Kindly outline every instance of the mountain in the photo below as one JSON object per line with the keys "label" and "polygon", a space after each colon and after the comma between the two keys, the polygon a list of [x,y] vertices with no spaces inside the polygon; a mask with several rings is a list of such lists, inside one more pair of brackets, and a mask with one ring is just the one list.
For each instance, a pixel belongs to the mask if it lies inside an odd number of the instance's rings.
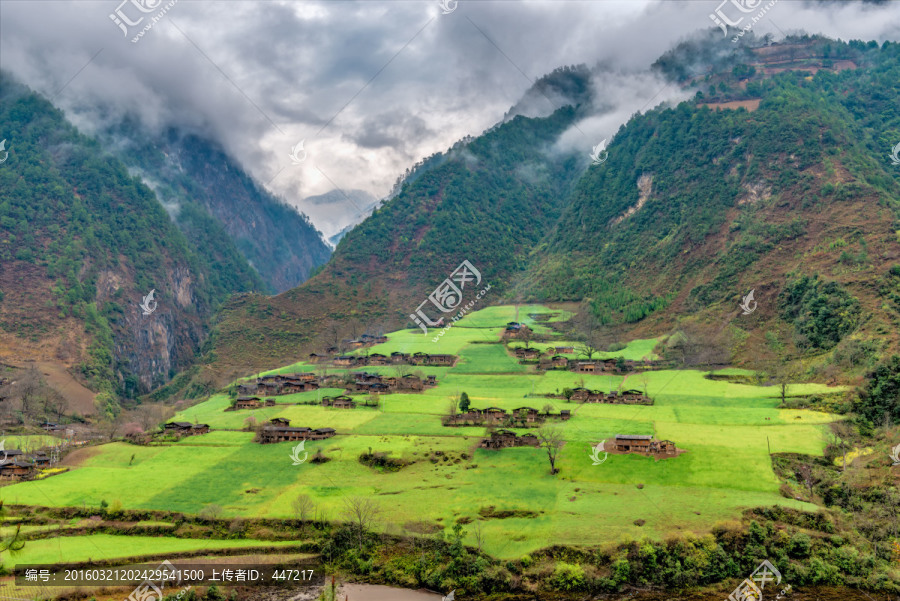
{"label": "mountain", "polygon": [[[265,191],[216,143],[198,134],[172,128],[160,135],[151,136],[132,120],[127,119],[114,127],[107,128],[100,136],[104,144],[132,170],[153,187],[160,199],[170,211],[175,221],[199,252],[210,255],[220,248],[233,246],[258,273],[263,284],[255,289],[278,293],[300,284],[330,256],[330,248],[307,217]],[[195,234],[199,230],[194,223],[199,219],[214,222],[224,235],[207,240]]]}
{"label": "mountain", "polygon": [[275,297],[243,295],[224,306],[210,343],[211,379],[218,373],[233,373],[294,359],[346,337],[403,326],[421,301],[464,260],[470,261],[492,285],[493,303],[511,279],[523,270],[533,249],[556,224],[571,186],[586,158],[554,149],[554,142],[577,119],[577,109],[566,106],[543,118],[515,117],[490,129],[478,138],[468,138],[412,167],[391,199],[375,209],[371,216],[348,232],[322,270],[302,286]]}
{"label": "mountain", "polygon": [[519,288],[529,299],[587,301],[601,324],[636,324],[646,332],[663,332],[680,318],[731,321],[743,296],[753,289],[760,309],[735,325],[737,337],[756,336],[771,349],[787,348],[799,353],[829,351],[846,337],[848,346],[880,338],[897,347],[897,308],[885,296],[897,292],[888,271],[900,260],[900,235],[896,234],[900,210],[900,170],[887,157],[900,138],[898,46],[799,38],[782,45],[743,49],[727,67],[705,80],[693,101],[636,116],[612,139],[607,162],[591,167],[579,180],[557,227],[543,242]]}
{"label": "mountain", "polygon": [[323,194],[306,197],[301,204],[305,213],[309,215],[319,226],[328,238],[332,246],[336,245],[344,234],[370,215],[379,202],[372,194],[363,190],[350,189],[346,190],[333,190]]}
{"label": "mountain", "polygon": [[211,252],[198,251],[172,221],[155,194],[94,139],[82,135],[45,99],[0,73],[0,121],[8,153],[0,169],[0,350],[12,361],[35,360],[68,370],[97,393],[98,410],[110,414],[117,412],[119,398],[131,398],[159,386],[189,365],[207,336],[209,318],[230,294],[259,289],[260,279],[228,241],[219,224],[190,205],[180,215],[191,237]]}
{"label": "mountain", "polygon": [[[234,370],[293,361],[344,336],[406,323],[419,301],[467,258],[493,287],[485,303],[520,300],[584,302],[601,326],[618,328],[621,335],[659,335],[694,322],[730,339],[730,348],[740,354],[749,336],[780,353],[829,353],[825,361],[843,361],[862,347],[869,362],[887,331],[891,346],[897,343],[896,281],[888,273],[898,257],[898,170],[886,157],[899,139],[897,45],[836,41],[805,36],[777,44],[750,36],[737,45],[711,38],[712,49],[690,40],[660,58],[653,69],[696,94],[692,100],[634,115],[611,140],[606,162],[588,166],[587,158],[557,152],[559,136],[592,111],[586,69],[572,68],[555,72],[555,99],[568,94],[581,100],[543,117],[513,116],[477,137],[464,139],[446,152],[428,158],[408,172],[398,193],[347,234],[324,269],[303,286],[273,298],[245,296],[225,306],[211,346]],[[753,289],[760,309],[734,325],[740,300]]]}

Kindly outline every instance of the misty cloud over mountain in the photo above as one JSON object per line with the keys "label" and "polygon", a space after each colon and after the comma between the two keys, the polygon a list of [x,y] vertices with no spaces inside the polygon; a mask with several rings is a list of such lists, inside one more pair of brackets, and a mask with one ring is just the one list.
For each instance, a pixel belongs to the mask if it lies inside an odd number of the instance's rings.
{"label": "misty cloud over mountain", "polygon": [[[709,15],[720,2],[662,3],[654,1],[600,2],[459,2],[455,11],[442,15],[439,2],[178,2],[135,44],[109,19],[120,3],[106,0],[85,2],[0,3],[0,67],[48,97],[87,132],[134,113],[151,132],[174,126],[214,138],[268,189],[308,213],[322,230],[333,232],[354,220],[359,209],[339,201],[327,215],[316,216],[304,198],[336,190],[361,190],[382,199],[408,166],[468,135],[475,135],[503,119],[514,105],[521,114],[545,114],[566,98],[525,95],[536,79],[562,65],[584,64],[595,68],[594,96],[601,113],[584,121],[562,136],[558,148],[586,152],[602,138],[609,138],[632,113],[683,96],[647,72],[649,65],[674,43],[712,25]],[[838,37],[882,40],[896,34],[899,26],[892,3],[780,2],[753,29],[759,35],[805,31]],[[300,165],[291,162],[290,149],[303,139],[307,157]]]}

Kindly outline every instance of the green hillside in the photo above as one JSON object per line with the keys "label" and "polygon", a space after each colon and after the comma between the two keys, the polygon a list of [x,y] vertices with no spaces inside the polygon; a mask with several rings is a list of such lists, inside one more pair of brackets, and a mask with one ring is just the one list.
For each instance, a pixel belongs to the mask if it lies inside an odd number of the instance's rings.
{"label": "green hillside", "polygon": [[[382,581],[483,592],[519,590],[510,573],[525,573],[548,590],[610,592],[634,585],[696,586],[741,577],[760,555],[772,558],[794,586],[817,584],[825,573],[832,583],[892,591],[891,569],[864,532],[864,522],[833,523],[829,497],[808,496],[802,481],[781,473],[786,461],[810,461],[822,478],[821,454],[835,455],[827,433],[838,416],[823,411],[785,408],[775,385],[752,382],[753,372],[656,369],[601,375],[538,371],[515,361],[499,335],[517,308],[497,305],[462,318],[439,342],[427,342],[429,352],[459,354],[464,360],[453,367],[422,368],[423,373],[437,375],[439,385],[419,393],[381,395],[379,407],[323,408],[315,402],[326,390],[277,396],[277,406],[228,412],[230,397],[224,392],[179,413],[175,419],[212,425],[212,433],[148,445],[115,442],[72,454],[69,471],[40,481],[18,483],[2,489],[2,501],[14,505],[49,505],[148,518],[154,510],[200,515],[214,505],[218,519],[236,532],[246,531],[234,519],[279,521],[298,517],[298,498],[321,525],[302,531],[333,565]],[[565,440],[552,476],[545,448],[482,449],[478,442],[491,432],[483,427],[447,427],[440,421],[464,391],[474,407],[498,407],[510,411],[523,406],[571,410],[571,420],[551,423]],[[258,424],[275,417],[288,418],[292,425],[336,428],[336,437],[305,443],[304,452],[326,460],[294,463],[290,453],[297,443],[257,444],[251,431],[242,431],[251,417]],[[452,561],[414,568],[404,547],[394,547],[389,537],[426,535],[467,545],[476,567],[464,572]],[[595,455],[594,446],[619,434],[647,434],[674,442],[681,453],[663,458],[617,453]],[[643,386],[654,401],[652,405],[588,404],[545,396],[576,386],[607,390]],[[361,549],[343,540],[346,500],[368,498],[379,510],[371,528],[382,538],[370,538]],[[424,342],[404,330],[390,333],[386,343],[372,347],[371,352],[415,352]],[[841,395],[847,388],[792,382],[792,398]],[[568,562],[593,576],[550,577],[557,562]],[[385,470],[363,461],[374,453],[390,458],[396,467]],[[271,370],[271,374],[318,369],[322,366],[299,363]],[[650,347],[649,341],[631,341],[622,352],[629,355]],[[289,531],[263,530],[267,537],[289,537],[293,523],[281,522]],[[528,313],[560,316],[560,311],[532,305]],[[182,517],[171,527],[188,536],[191,528]],[[843,560],[852,554],[868,567],[864,572]],[[666,570],[652,570],[651,554],[667,564]],[[431,553],[454,553],[437,542]],[[194,549],[198,542],[181,541],[179,549]],[[391,375],[395,367],[368,368]],[[760,540],[764,528],[778,533]],[[749,536],[735,524],[749,524]],[[329,367],[329,374],[348,371]],[[39,543],[31,553],[45,552]],[[510,364],[523,369],[511,374]],[[806,569],[810,557],[816,570]]]}
{"label": "green hillside", "polygon": [[[713,110],[703,105],[710,100],[699,91],[695,99],[673,108],[659,108],[631,120],[612,140],[608,162],[590,168],[577,184],[559,224],[535,252],[530,275],[518,284],[523,294],[557,301],[587,299],[600,323],[644,323],[644,329],[671,325],[678,316],[701,314],[718,320],[737,311],[741,297],[754,288],[760,307],[746,329],[795,327],[797,335],[785,329],[781,342],[803,348],[828,349],[859,328],[861,338],[874,338],[897,324],[898,313],[886,306],[884,292],[872,288],[900,258],[900,173],[885,156],[900,137],[898,45],[887,45],[881,49],[859,43],[844,48],[859,66],[835,72],[824,68],[812,75],[802,69],[767,77],[762,72],[752,77],[725,76],[716,92],[716,103],[749,98],[759,101],[756,109]],[[832,294],[865,307],[864,317],[857,308],[825,345],[807,341],[799,307],[788,307],[787,290],[805,276],[817,275]],[[817,318],[824,322],[844,309],[826,303]]]}
{"label": "green hillside", "polygon": [[[197,251],[173,223],[154,194],[114,158],[104,154],[98,142],[79,133],[51,103],[3,75],[0,120],[10,155],[0,170],[0,320],[5,347],[16,361],[28,358],[28,350],[16,341],[46,345],[34,358],[60,360],[102,395],[100,399],[105,411],[114,411],[119,397],[131,397],[166,382],[173,373],[188,366],[206,333],[206,321],[231,293],[252,290],[260,285],[259,278],[233,247],[224,242],[212,255]],[[222,236],[221,228],[202,214],[185,215],[195,239],[213,240]],[[145,320],[138,303],[153,289],[159,310]]]}

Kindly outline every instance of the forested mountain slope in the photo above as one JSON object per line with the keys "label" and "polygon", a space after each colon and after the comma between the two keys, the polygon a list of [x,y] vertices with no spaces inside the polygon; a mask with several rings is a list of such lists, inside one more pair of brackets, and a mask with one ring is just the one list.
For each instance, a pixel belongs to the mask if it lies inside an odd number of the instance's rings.
{"label": "forested mountain slope", "polygon": [[[259,278],[236,251],[221,241],[222,231],[206,216],[184,217],[197,236],[206,238],[213,253],[197,252],[173,223],[154,194],[94,140],[79,133],[46,99],[3,76],[0,100],[0,124],[9,156],[0,166],[0,330],[4,358],[15,360],[34,359],[62,363],[97,392],[102,411],[115,412],[119,398],[127,398],[159,386],[189,364],[206,336],[209,317],[229,294],[258,288]],[[152,289],[155,295],[144,304],[150,311],[146,316],[140,306]]]}
{"label": "forested mountain slope", "polygon": [[[326,262],[330,254],[330,248],[306,216],[271,195],[260,186],[216,143],[202,136],[171,128],[161,135],[150,136],[135,122],[127,121],[101,134],[101,141],[132,170],[153,187],[159,198],[170,210],[176,223],[200,254],[214,255],[221,248],[234,247],[260,276],[260,285],[254,289],[277,294],[304,282],[316,268]],[[221,231],[223,235],[209,236],[215,230]]]}
{"label": "forested mountain slope", "polygon": [[[765,58],[776,49],[770,46],[716,78],[693,101],[633,118],[612,140],[607,162],[591,167],[579,181],[559,225],[535,252],[530,276],[518,284],[523,294],[544,300],[588,300],[600,323],[639,323],[647,331],[664,331],[680,317],[700,314],[717,321],[734,317],[742,297],[753,289],[760,308],[739,327],[762,336],[767,327],[770,342],[804,351],[829,350],[846,337],[866,339],[887,337],[896,344],[898,310],[896,280],[889,271],[900,260],[900,167],[889,158],[892,147],[900,142],[900,46],[848,45],[796,40],[796,63],[779,63],[783,71],[768,77]],[[850,64],[843,69],[822,68],[824,53]],[[744,102],[748,108],[714,109],[728,102]]]}

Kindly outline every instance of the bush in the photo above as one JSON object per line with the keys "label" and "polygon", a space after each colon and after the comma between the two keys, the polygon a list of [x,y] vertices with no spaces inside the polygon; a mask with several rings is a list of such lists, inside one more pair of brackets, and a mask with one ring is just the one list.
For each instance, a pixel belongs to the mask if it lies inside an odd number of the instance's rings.
{"label": "bush", "polygon": [[583,589],[585,582],[585,576],[583,568],[579,565],[562,562],[557,562],[553,575],[550,579],[550,584],[554,589],[564,591],[573,591]]}
{"label": "bush", "polygon": [[798,531],[791,539],[788,551],[791,557],[798,558],[804,558],[809,556],[811,549],[811,538],[806,534]]}

